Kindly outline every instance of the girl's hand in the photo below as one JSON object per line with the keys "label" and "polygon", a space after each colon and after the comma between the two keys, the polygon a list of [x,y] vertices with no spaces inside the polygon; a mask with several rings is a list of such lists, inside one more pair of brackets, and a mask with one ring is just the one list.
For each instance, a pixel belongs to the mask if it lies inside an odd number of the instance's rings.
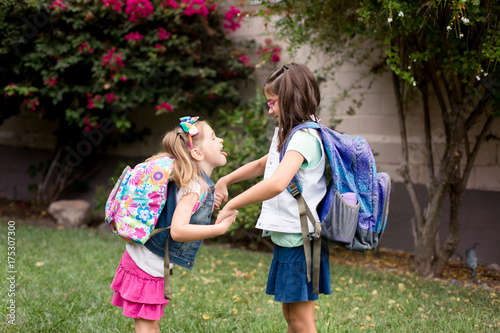
{"label": "girl's hand", "polygon": [[233,214],[238,213],[238,211],[234,209],[230,209],[226,206],[225,208],[220,211],[217,217],[215,224],[219,224],[220,223],[226,218],[233,215]]}
{"label": "girl's hand", "polygon": [[[228,216],[221,219],[220,221],[219,221],[215,223],[221,226],[219,227],[223,230],[222,234],[226,232],[228,230],[232,223],[234,223],[236,217],[239,212],[236,210],[234,210],[232,214]],[[219,216],[218,219],[219,220]]]}
{"label": "girl's hand", "polygon": [[223,199],[223,195],[219,193],[215,193],[214,200],[214,208],[216,209],[220,209]]}
{"label": "girl's hand", "polygon": [[219,179],[219,180],[215,185],[215,192],[216,198],[219,194],[221,197],[221,203],[224,203],[228,201],[228,197],[227,182],[225,181],[225,177],[223,177]]}

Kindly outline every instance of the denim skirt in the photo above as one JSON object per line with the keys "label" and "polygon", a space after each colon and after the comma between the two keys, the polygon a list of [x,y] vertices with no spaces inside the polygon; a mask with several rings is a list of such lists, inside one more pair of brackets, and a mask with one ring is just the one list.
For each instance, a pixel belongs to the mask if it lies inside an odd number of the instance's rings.
{"label": "denim skirt", "polygon": [[[307,283],[306,261],[303,246],[288,248],[274,245],[274,254],[269,273],[266,291],[266,294],[274,295],[274,300],[279,302],[286,303],[305,301],[315,301],[320,297],[313,294],[312,282],[313,280],[312,273],[312,259],[311,262],[311,281]],[[329,262],[329,252],[327,246],[322,246],[321,255],[319,285],[319,293],[327,295],[331,294],[331,282]]]}

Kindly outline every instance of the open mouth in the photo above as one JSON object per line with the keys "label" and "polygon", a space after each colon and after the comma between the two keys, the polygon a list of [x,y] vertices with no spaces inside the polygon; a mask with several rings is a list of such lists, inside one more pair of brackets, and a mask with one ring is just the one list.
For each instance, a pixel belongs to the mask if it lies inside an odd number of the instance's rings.
{"label": "open mouth", "polygon": [[227,153],[226,152],[222,152],[221,150],[221,154],[226,157],[227,157]]}

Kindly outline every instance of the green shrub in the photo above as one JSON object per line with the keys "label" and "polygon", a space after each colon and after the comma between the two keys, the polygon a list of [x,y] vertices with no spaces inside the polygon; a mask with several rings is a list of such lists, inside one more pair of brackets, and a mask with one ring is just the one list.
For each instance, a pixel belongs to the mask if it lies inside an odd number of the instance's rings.
{"label": "green shrub", "polygon": [[[217,135],[224,139],[224,151],[228,153],[227,163],[224,167],[216,168],[213,173],[213,179],[217,180],[221,177],[246,164],[267,154],[268,152],[274,124],[267,114],[268,110],[265,97],[260,91],[257,91],[256,97],[247,103],[242,107],[229,112],[220,109],[215,126]],[[258,217],[260,213],[260,204],[256,204],[240,209],[236,221],[230,229],[232,235],[246,236],[258,241],[260,232],[254,229]],[[235,196],[244,191],[262,179],[254,179],[230,185],[228,188],[230,198]]]}
{"label": "green shrub", "polygon": [[94,206],[94,214],[104,217],[106,202],[111,191],[115,185],[115,182],[118,180],[126,166],[130,166],[133,167],[133,164],[129,162],[119,162],[112,176],[108,181],[108,183],[104,185],[100,185],[96,186],[96,192],[93,198]]}

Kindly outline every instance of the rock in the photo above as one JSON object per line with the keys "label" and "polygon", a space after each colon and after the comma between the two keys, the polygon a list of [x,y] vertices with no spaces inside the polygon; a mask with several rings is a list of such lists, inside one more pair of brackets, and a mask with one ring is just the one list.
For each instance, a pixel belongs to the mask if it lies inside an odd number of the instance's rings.
{"label": "rock", "polygon": [[450,262],[461,263],[463,262],[463,260],[462,256],[456,253],[454,253],[450,258],[449,260]]}
{"label": "rock", "polygon": [[86,201],[82,200],[59,200],[51,203],[48,209],[48,211],[52,216],[56,220],[57,224],[69,229],[79,228],[82,227],[86,227],[91,220],[92,212],[91,204]]}
{"label": "rock", "polygon": [[487,266],[487,268],[488,270],[496,273],[500,273],[500,265],[496,263],[493,263]]}
{"label": "rock", "polygon": [[105,221],[106,222],[102,222],[98,227],[99,232],[108,233],[112,232],[111,227],[110,229],[109,223]]}
{"label": "rock", "polygon": [[491,288],[486,284],[484,283],[481,285],[484,290],[491,290]]}

